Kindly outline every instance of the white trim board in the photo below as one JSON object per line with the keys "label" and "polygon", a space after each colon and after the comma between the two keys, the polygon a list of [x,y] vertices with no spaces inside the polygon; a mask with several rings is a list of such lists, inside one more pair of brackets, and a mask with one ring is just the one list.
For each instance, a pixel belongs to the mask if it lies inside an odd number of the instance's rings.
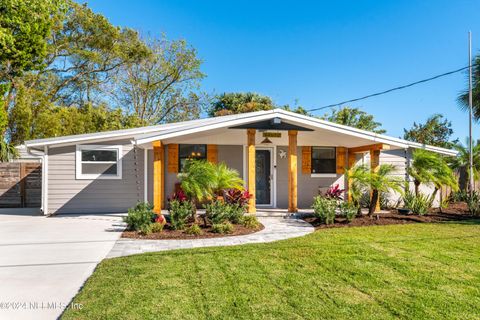
{"label": "white trim board", "polygon": [[[75,176],[77,180],[97,180],[95,179],[104,180],[121,180],[122,178],[123,146],[121,145],[76,145],[75,160]],[[84,150],[117,150],[117,158],[116,162],[117,168],[117,175],[93,174],[82,174],[82,163],[86,162],[81,160],[82,152]],[[112,161],[111,164],[116,163]],[[108,163],[107,161],[103,163]]]}

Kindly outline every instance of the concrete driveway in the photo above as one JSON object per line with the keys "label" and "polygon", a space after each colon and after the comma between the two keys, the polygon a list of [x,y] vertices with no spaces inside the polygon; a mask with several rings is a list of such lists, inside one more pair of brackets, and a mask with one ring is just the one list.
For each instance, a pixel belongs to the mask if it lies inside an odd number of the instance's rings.
{"label": "concrete driveway", "polygon": [[[55,319],[60,316],[65,306],[69,305],[72,299],[92,273],[99,262],[106,257],[123,230],[123,224],[119,215],[67,215],[48,218],[41,216],[11,215],[0,215],[0,319]],[[78,308],[87,306],[69,306]]]}

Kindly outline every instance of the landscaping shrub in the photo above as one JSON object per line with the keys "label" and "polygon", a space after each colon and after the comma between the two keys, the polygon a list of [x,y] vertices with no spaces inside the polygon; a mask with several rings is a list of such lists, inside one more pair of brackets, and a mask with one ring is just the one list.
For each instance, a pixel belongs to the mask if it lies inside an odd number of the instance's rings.
{"label": "landscaping shrub", "polygon": [[357,214],[358,210],[358,207],[348,202],[342,202],[340,205],[340,211],[342,215],[346,218],[348,222],[352,222],[355,218]]}
{"label": "landscaping shrub", "polygon": [[465,190],[459,190],[461,191],[453,192],[451,193],[450,197],[450,201],[453,202],[467,202],[467,201],[469,197],[469,193]]}
{"label": "landscaping shrub", "polygon": [[469,193],[466,198],[466,202],[468,206],[468,208],[471,214],[476,216],[479,215],[480,215],[480,196],[477,192],[473,191],[471,195]]}
{"label": "landscaping shrub", "polygon": [[192,235],[201,235],[202,233],[202,231],[199,225],[197,224],[192,224],[190,227],[186,228],[185,233]]}
{"label": "landscaping shrub", "polygon": [[339,186],[339,184],[335,184],[337,185],[332,186],[326,191],[325,196],[326,198],[338,200],[343,200],[343,198],[342,194],[344,193],[345,189],[341,189]]}
{"label": "landscaping shrub", "polygon": [[154,222],[156,223],[151,224],[151,232],[156,233],[161,233],[163,230],[165,223],[164,223]]}
{"label": "landscaping shrub", "polygon": [[238,205],[239,204],[226,204],[226,217],[229,222],[236,224],[241,223],[243,218],[246,211],[246,207]]}
{"label": "landscaping shrub", "polygon": [[371,194],[369,190],[367,190],[361,194],[360,201],[360,206],[363,208],[368,208],[370,207],[371,199]]}
{"label": "landscaping shrub", "polygon": [[423,215],[427,213],[430,208],[431,208],[433,200],[430,196],[420,193],[416,195],[410,191],[406,191],[403,197],[403,199],[404,207],[409,209],[415,214]]}
{"label": "landscaping shrub", "polygon": [[213,224],[220,224],[228,220],[227,210],[228,204],[222,201],[216,200],[215,200],[210,203],[203,205],[206,210],[205,215],[208,220]]}
{"label": "landscaping shrub", "polygon": [[245,227],[251,229],[256,229],[260,227],[260,223],[257,218],[258,217],[251,215],[247,215],[249,216],[244,216],[242,219],[242,223],[244,226]]}
{"label": "landscaping shrub", "polygon": [[153,231],[153,227],[154,223],[149,223],[151,224],[146,224],[141,226],[138,231],[139,231],[140,234],[144,235],[148,235],[152,233]]}
{"label": "landscaping shrub", "polygon": [[212,232],[216,233],[225,234],[232,233],[234,229],[233,225],[229,222],[223,222],[225,223],[213,224],[212,227]]}
{"label": "landscaping shrub", "polygon": [[223,201],[215,200],[210,203],[205,205],[206,212],[205,214],[207,219],[213,224],[218,224],[222,223],[226,221],[237,224],[241,222],[247,208],[238,204],[233,204],[227,203]]}
{"label": "landscaping shrub", "polygon": [[335,199],[331,199],[320,196],[316,196],[313,203],[312,207],[316,216],[325,224],[330,224],[334,223],[336,212],[337,202]]}
{"label": "landscaping shrub", "polygon": [[173,229],[178,230],[182,230],[184,229],[188,219],[191,216],[194,209],[192,202],[186,201],[173,200],[169,202],[170,206],[169,210],[170,218],[170,222]]}
{"label": "landscaping shrub", "polygon": [[127,225],[127,229],[130,230],[138,231],[144,228],[149,225],[154,221],[155,215],[153,211],[153,207],[148,203],[140,202],[133,208],[129,208],[127,217],[122,218]]}
{"label": "landscaping shrub", "polygon": [[232,189],[226,189],[227,190],[224,190],[223,198],[224,196],[224,201],[229,204],[237,204],[241,206],[246,207],[251,196],[248,190]]}

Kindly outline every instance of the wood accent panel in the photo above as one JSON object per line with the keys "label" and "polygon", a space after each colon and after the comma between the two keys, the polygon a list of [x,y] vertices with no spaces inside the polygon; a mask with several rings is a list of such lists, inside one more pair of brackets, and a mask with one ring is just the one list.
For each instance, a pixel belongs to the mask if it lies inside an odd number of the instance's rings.
{"label": "wood accent panel", "polygon": [[178,144],[168,144],[167,147],[167,154],[168,158],[167,171],[170,173],[178,173],[179,171],[179,148]]}
{"label": "wood accent panel", "polygon": [[289,130],[288,133],[289,140],[288,151],[288,169],[289,167],[288,175],[289,199],[288,212],[297,212],[298,210],[297,204],[298,200],[297,195],[297,139],[298,131],[294,130]]}
{"label": "wood accent panel", "polygon": [[312,147],[310,146],[303,146],[302,149],[302,174],[311,174],[311,163]]}
{"label": "wood accent panel", "polygon": [[344,147],[337,147],[336,150],[336,173],[339,174],[343,174],[345,173],[346,153],[346,148]]}
{"label": "wood accent panel", "polygon": [[161,215],[161,210],[163,207],[164,182],[164,149],[163,145],[161,141],[154,141],[153,144],[153,196],[154,212]]}
{"label": "wood accent panel", "polygon": [[350,148],[349,147],[348,152],[354,153],[358,153],[369,152],[372,150],[389,150],[391,145],[379,143],[381,144],[375,144],[362,146],[358,147]]}
{"label": "wood accent panel", "polygon": [[[370,163],[372,172],[374,172],[378,171],[380,164],[380,150],[371,150],[370,153]],[[380,210],[380,204],[379,197],[376,204],[375,211],[376,212]]]}
{"label": "wood accent panel", "polygon": [[209,144],[207,146],[207,160],[210,162],[215,164],[218,163],[218,149],[217,145],[213,145]]}
{"label": "wood accent panel", "polygon": [[247,147],[248,157],[247,161],[248,169],[247,168],[248,176],[248,190],[251,196],[249,200],[248,211],[250,213],[255,213],[256,211],[256,180],[255,182],[256,177],[255,173],[256,167],[255,158],[255,139],[256,129],[247,129]]}
{"label": "wood accent panel", "polygon": [[7,162],[5,163],[0,163],[0,207],[5,208],[26,208],[30,207],[32,208],[41,206],[42,170],[42,165],[38,162],[14,162],[16,163]]}

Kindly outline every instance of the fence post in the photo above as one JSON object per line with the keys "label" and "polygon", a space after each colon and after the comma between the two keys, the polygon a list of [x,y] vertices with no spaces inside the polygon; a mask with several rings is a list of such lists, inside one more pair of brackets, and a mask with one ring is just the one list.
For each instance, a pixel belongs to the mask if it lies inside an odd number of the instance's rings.
{"label": "fence post", "polygon": [[20,165],[20,191],[21,203],[21,207],[24,208],[26,207],[26,172],[25,163],[21,162]]}

